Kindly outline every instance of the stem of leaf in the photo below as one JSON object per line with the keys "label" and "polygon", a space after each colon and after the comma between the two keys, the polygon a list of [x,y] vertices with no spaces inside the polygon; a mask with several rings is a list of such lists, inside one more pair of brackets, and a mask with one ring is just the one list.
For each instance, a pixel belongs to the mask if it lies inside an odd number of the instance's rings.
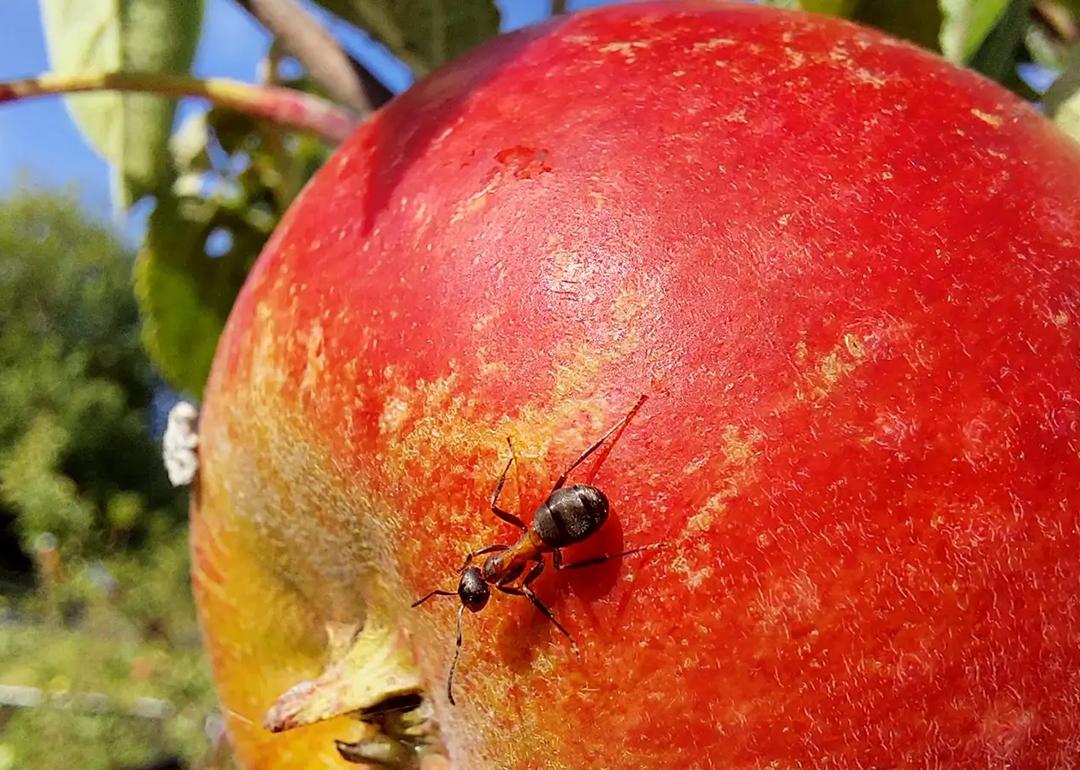
{"label": "stem of leaf", "polygon": [[327,100],[293,89],[275,86],[261,86],[228,79],[199,79],[184,75],[127,72],[47,74],[24,80],[0,82],[0,103],[47,95],[102,91],[136,92],[171,97],[198,97],[206,99],[216,105],[261,118],[278,125],[315,134],[332,143],[340,143],[355,130],[357,122],[351,113]]}

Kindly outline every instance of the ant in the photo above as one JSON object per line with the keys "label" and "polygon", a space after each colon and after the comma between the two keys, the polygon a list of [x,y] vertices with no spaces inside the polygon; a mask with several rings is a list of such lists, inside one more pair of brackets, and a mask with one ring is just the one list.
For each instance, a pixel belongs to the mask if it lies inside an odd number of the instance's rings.
{"label": "ant", "polygon": [[[469,553],[459,571],[460,579],[457,591],[433,590],[410,605],[416,607],[437,596],[457,596],[461,603],[457,616],[457,632],[455,652],[447,679],[447,695],[451,705],[455,705],[452,688],[453,678],[462,647],[462,621],[464,609],[477,613],[486,606],[491,594],[488,583],[504,594],[527,598],[576,647],[573,637],[530,588],[545,568],[544,554],[551,553],[553,567],[558,571],[594,566],[615,558],[637,553],[662,544],[638,547],[612,554],[605,554],[571,563],[563,563],[560,549],[583,541],[598,531],[608,517],[609,505],[606,495],[591,483],[564,486],[570,473],[602,446],[607,439],[626,426],[648,397],[643,394],[630,411],[598,440],[590,446],[559,476],[547,498],[536,510],[530,527],[520,519],[498,506],[498,500],[514,457],[513,445],[507,436],[511,455],[498,480],[491,498],[490,509],[499,519],[518,528],[522,532],[516,543],[491,545]],[[473,564],[474,558],[490,553],[479,568]]]}

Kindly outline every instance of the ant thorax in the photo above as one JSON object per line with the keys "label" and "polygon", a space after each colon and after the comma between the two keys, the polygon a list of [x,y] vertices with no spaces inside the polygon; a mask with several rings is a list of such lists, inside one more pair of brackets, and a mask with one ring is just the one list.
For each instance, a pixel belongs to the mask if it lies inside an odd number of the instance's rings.
{"label": "ant thorax", "polygon": [[537,561],[541,552],[537,545],[538,539],[530,529],[517,543],[486,557],[481,569],[481,575],[486,582],[503,585],[515,579],[523,573],[525,569]]}
{"label": "ant thorax", "polygon": [[504,577],[512,567],[516,556],[512,550],[506,550],[487,557],[484,562],[481,571],[483,579],[488,582],[495,582]]}

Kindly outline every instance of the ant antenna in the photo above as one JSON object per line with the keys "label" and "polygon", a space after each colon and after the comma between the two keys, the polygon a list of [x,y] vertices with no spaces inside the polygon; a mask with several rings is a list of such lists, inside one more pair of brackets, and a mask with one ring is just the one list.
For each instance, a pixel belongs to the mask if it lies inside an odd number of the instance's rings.
{"label": "ant antenna", "polygon": [[410,605],[413,608],[417,607],[434,597],[439,596],[456,596],[458,595],[456,591],[452,591],[437,589],[430,592]]}
{"label": "ant antenna", "polygon": [[460,656],[463,638],[462,633],[462,627],[463,613],[465,609],[464,603],[459,609],[457,619],[457,633],[455,653],[449,671],[447,681],[447,693],[448,699],[451,705],[456,705],[453,695],[452,688],[453,677]]}

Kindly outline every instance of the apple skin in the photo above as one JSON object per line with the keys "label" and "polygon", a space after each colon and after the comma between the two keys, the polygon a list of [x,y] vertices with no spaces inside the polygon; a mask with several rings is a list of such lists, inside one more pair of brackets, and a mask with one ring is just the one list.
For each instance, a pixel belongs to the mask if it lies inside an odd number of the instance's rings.
{"label": "apple skin", "polygon": [[[201,418],[201,474],[192,516],[194,581],[206,642],[238,755],[246,768],[346,767],[332,745],[357,723],[343,718],[273,736],[256,724],[277,696],[327,664],[326,623],[357,623],[374,610],[391,616],[411,643],[454,770],[469,768],[1073,768],[1080,763],[1080,151],[1034,111],[995,85],[905,44],[844,22],[746,5],[672,3],[612,7],[553,21],[491,42],[415,86],[366,123],[320,172],[282,222],[242,291],[217,352]],[[453,588],[463,552],[517,537],[487,509],[512,436],[518,457],[501,502],[527,519],[568,462],[646,393],[650,397],[594,477],[611,501],[612,517],[594,539],[566,551],[570,559],[663,540],[665,548],[575,573],[542,575],[536,591],[578,640],[580,654],[524,599],[496,594],[484,612],[468,614],[454,708],[444,696],[458,603],[445,598],[411,610],[410,601],[433,588]]]}

